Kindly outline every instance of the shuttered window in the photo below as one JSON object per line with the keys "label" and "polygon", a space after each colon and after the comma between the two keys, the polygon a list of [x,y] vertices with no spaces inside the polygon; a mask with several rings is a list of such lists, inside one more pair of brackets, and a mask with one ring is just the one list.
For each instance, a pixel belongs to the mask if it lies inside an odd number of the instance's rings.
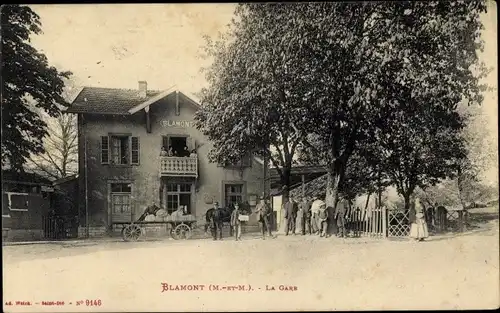
{"label": "shuttered window", "polygon": [[104,164],[109,164],[109,137],[107,136],[102,136],[101,139],[101,163]]}
{"label": "shuttered window", "polygon": [[131,164],[139,164],[140,160],[140,148],[139,137],[131,137]]}

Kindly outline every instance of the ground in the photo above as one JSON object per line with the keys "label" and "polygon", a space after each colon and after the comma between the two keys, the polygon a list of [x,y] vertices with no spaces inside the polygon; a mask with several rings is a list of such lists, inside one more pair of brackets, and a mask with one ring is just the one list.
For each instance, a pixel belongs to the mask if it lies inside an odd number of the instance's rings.
{"label": "ground", "polygon": [[[227,238],[221,242],[212,240],[121,242],[94,242],[71,244],[20,245],[3,247],[4,311],[62,312],[75,311],[144,311],[297,310],[410,309],[444,309],[497,308],[499,304],[499,268],[498,209],[495,218],[485,220],[480,228],[465,233],[431,237],[425,242],[366,238],[354,239],[321,238],[306,236],[281,236],[270,241],[248,236],[241,243]],[[162,283],[170,284],[169,290],[177,285],[205,285],[204,290],[192,291],[163,290]],[[210,291],[210,285],[230,286],[245,285],[245,291]],[[5,301],[31,301],[31,306],[5,306]],[[42,306],[41,301],[65,301],[65,306]],[[86,300],[100,300],[101,306],[86,306],[99,301],[78,303]],[[280,290],[280,285],[297,287],[293,290]]]}

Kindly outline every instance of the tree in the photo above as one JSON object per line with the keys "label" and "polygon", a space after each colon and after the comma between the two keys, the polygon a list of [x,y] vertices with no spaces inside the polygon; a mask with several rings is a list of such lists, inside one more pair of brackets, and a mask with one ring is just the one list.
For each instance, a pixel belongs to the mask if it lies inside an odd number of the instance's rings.
{"label": "tree", "polygon": [[64,85],[63,79],[70,76],[71,72],[59,72],[55,67],[49,66],[46,56],[38,51],[30,45],[30,35],[41,33],[41,23],[38,15],[27,6],[15,5],[2,6],[1,25],[2,63],[2,165],[9,163],[11,167],[17,170],[21,170],[31,153],[44,153],[43,139],[47,134],[47,125],[38,115],[35,108],[41,109],[52,117],[57,117],[60,113],[60,105],[68,105],[62,96]]}
{"label": "tree", "polygon": [[459,165],[466,156],[464,141],[460,134],[465,125],[465,121],[458,111],[459,105],[464,102],[470,105],[480,105],[483,99],[482,92],[486,90],[486,86],[480,84],[480,79],[488,73],[478,58],[478,52],[484,47],[480,37],[481,23],[479,15],[487,9],[483,1],[455,3],[430,2],[429,4],[418,2],[400,8],[401,18],[393,21],[388,28],[393,32],[402,32],[390,42],[392,59],[382,65],[381,71],[388,71],[397,67],[394,77],[387,76],[384,82],[390,87],[386,89],[387,99],[392,99],[391,109],[385,116],[385,128],[380,131],[379,143],[388,156],[382,159],[385,168],[405,200],[405,207],[409,209],[409,200],[416,187],[425,188],[436,184],[439,180],[455,176],[460,169]]}
{"label": "tree", "polygon": [[461,205],[464,207],[468,207],[479,200],[485,189],[481,181],[483,174],[493,166],[498,163],[498,149],[491,137],[485,134],[484,130],[488,123],[485,118],[477,108],[465,107],[461,112],[467,124],[462,133],[466,151],[466,156],[459,162],[456,180],[456,184]]}
{"label": "tree", "polygon": [[292,64],[300,62],[300,55],[290,46],[286,45],[286,37],[294,34],[288,20],[290,7],[286,5],[276,4],[239,4],[235,12],[236,17],[228,34],[223,35],[215,42],[207,39],[206,54],[213,59],[213,63],[205,72],[210,87],[203,90],[201,97],[202,107],[196,115],[197,127],[215,144],[209,156],[212,161],[225,164],[238,162],[242,157],[250,152],[258,153],[268,159],[276,168],[280,176],[285,198],[289,197],[290,175],[294,157],[298,147],[305,134],[302,127],[307,108],[299,90],[304,81],[294,70]]}
{"label": "tree", "polygon": [[[41,118],[47,123],[47,130],[48,134],[43,138],[44,153],[36,154],[32,154],[27,161],[26,166],[49,178],[55,179],[64,178],[77,172],[78,158],[78,133],[76,117],[72,114],[60,113],[56,118],[51,117],[42,110],[36,110]],[[65,81],[66,86],[62,94],[68,103],[77,89],[72,81]]]}
{"label": "tree", "polygon": [[[483,48],[479,33],[482,27],[479,15],[486,10],[484,1],[446,3],[434,1],[430,2],[408,2],[337,4],[314,5],[309,13],[318,18],[309,18],[310,23],[306,28],[311,31],[295,43],[315,56],[317,69],[311,79],[315,87],[311,131],[318,137],[322,148],[319,152],[328,165],[327,204],[334,204],[351,157],[357,149],[361,155],[366,148],[376,144],[386,136],[390,139],[384,146],[381,163],[392,168],[407,162],[405,169],[398,172],[404,180],[392,178],[395,183],[406,182],[398,189],[408,198],[416,186],[431,184],[453,172],[450,156],[460,156],[462,150],[460,141],[455,134],[463,125],[456,113],[457,104],[464,101],[470,105],[481,104],[483,87],[479,82],[485,66],[479,62],[477,52]],[[438,164],[451,167],[443,172]],[[405,152],[411,148],[411,157]],[[447,146],[440,147],[441,142]]]}
{"label": "tree", "polygon": [[31,155],[27,163],[35,170],[39,171],[43,175],[56,179],[63,178],[68,176],[77,172],[78,156],[77,127],[75,117],[69,114],[62,114],[56,118],[50,120],[45,116],[48,126],[48,134],[44,139],[44,148],[45,152],[37,155]]}

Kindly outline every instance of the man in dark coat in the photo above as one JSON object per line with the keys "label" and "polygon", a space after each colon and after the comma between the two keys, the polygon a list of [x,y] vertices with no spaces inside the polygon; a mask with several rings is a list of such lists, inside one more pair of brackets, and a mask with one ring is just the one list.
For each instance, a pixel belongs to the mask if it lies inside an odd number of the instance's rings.
{"label": "man in dark coat", "polygon": [[214,202],[214,211],[212,215],[211,221],[211,225],[213,240],[217,240],[217,231],[219,234],[219,239],[222,240],[222,212],[218,205],[218,202]]}
{"label": "man in dark coat", "polygon": [[345,237],[345,219],[346,211],[345,204],[343,201],[339,201],[335,209],[335,218],[337,225],[338,230],[337,235],[339,237]]}
{"label": "man in dark coat", "polygon": [[265,234],[267,228],[268,235],[272,238],[271,228],[270,221],[270,217],[272,212],[270,207],[266,202],[264,197],[260,197],[260,203],[257,204],[255,211],[257,219],[258,220],[261,227],[262,235],[262,239],[265,239]]}
{"label": "man in dark coat", "polygon": [[302,201],[298,204],[299,206],[299,211],[297,212],[302,212],[303,216],[303,224],[300,230],[301,230],[302,235],[306,233],[311,234],[310,221],[310,208],[309,204],[306,199],[307,198],[302,198]]}
{"label": "man in dark coat", "polygon": [[288,236],[289,232],[292,231],[292,234],[295,234],[295,216],[294,203],[292,202],[288,199],[286,199],[283,205],[284,210],[285,214],[285,218],[287,219],[287,223],[285,231],[285,236]]}

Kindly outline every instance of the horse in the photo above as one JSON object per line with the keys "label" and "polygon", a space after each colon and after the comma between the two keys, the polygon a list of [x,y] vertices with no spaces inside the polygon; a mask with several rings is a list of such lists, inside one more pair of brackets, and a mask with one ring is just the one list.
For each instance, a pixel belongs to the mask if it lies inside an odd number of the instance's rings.
{"label": "horse", "polygon": [[[234,206],[229,206],[231,207],[219,208],[219,217],[221,220],[222,224],[226,223],[230,223],[231,214],[234,209]],[[209,233],[208,232],[208,228],[212,219],[214,216],[215,209],[214,208],[210,208],[206,213],[205,215],[206,223],[204,227],[205,234]]]}
{"label": "horse", "polygon": [[[223,225],[225,223],[230,224],[231,215],[235,208],[233,203],[228,206],[229,207],[219,208],[220,212],[219,218],[220,218]],[[215,208],[211,208],[205,213],[205,217],[206,221],[204,229],[206,235],[208,232],[208,228],[210,225],[210,223],[214,214]],[[251,210],[249,204],[246,202],[239,204],[240,212],[244,214],[251,214]],[[232,236],[232,229],[230,226],[230,236]]]}

